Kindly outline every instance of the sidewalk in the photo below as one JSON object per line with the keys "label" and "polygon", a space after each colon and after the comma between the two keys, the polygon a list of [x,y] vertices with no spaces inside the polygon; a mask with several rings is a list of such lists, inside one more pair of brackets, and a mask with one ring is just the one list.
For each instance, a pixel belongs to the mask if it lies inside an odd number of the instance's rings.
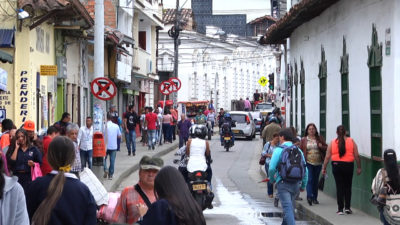
{"label": "sidewalk", "polygon": [[[318,199],[321,204],[309,206],[305,198],[306,192],[301,193],[300,196],[304,199],[301,201],[296,201],[296,208],[300,211],[305,213],[307,217],[310,217],[310,219],[314,220],[320,224],[327,225],[334,225],[338,224],[343,225],[352,225],[356,224],[369,225],[377,225],[382,224],[378,218],[371,216],[355,208],[352,208],[353,214],[351,215],[336,215],[337,207],[337,203],[336,199],[331,197],[320,191],[318,194]],[[266,177],[266,173],[264,169],[264,166],[260,166],[260,172],[263,177]],[[370,204],[367,198],[366,200],[366,204]]]}
{"label": "sidewalk", "polygon": [[[126,142],[121,143],[121,148],[119,152],[117,152],[115,163],[113,179],[108,181],[108,178],[103,178],[104,173],[103,166],[93,166],[92,170],[103,184],[107,191],[111,192],[115,191],[122,182],[125,179],[135,171],[139,169],[139,161],[144,155],[160,157],[178,148],[178,137],[171,145],[170,143],[156,146],[155,150],[148,150],[148,146],[142,146],[142,142],[139,142],[141,138],[136,138],[136,156],[128,156],[128,150],[127,152]],[[107,164],[109,167],[109,158]]]}

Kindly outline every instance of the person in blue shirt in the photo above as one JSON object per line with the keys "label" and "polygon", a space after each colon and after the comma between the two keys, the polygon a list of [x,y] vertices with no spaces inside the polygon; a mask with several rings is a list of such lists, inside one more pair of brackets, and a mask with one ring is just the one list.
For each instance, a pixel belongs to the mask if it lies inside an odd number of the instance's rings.
{"label": "person in blue shirt", "polygon": [[[293,145],[292,141],[294,138],[293,133],[290,128],[284,128],[279,133],[279,137],[281,146],[274,149],[269,165],[268,176],[271,182],[275,182],[277,188],[280,201],[283,209],[284,215],[282,224],[291,225],[295,225],[295,217],[294,213],[295,205],[295,200],[296,196],[299,191],[303,192],[306,186],[308,178],[308,172],[306,167],[304,167],[305,173],[301,182],[288,182],[283,180],[278,171],[278,168],[281,162],[281,157],[284,147],[289,147]],[[300,151],[304,164],[305,166],[305,161],[304,156],[301,150]]]}

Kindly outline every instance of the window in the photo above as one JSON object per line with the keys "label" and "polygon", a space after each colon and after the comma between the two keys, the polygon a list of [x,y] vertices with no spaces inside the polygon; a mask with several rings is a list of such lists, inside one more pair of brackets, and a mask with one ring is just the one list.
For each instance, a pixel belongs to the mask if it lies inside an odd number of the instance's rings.
{"label": "window", "polygon": [[350,136],[350,123],[349,102],[349,92],[348,77],[349,73],[348,68],[348,62],[349,56],[346,52],[346,41],[344,37],[343,38],[343,54],[341,57],[341,66],[340,70],[341,76],[341,90],[342,110],[342,124],[346,129],[349,136]]}
{"label": "window", "polygon": [[290,126],[293,126],[293,68],[291,64],[289,66],[290,69],[289,74],[289,78],[290,94]]}
{"label": "window", "polygon": [[139,46],[141,49],[146,50],[146,31],[139,31],[139,41],[138,39]]}
{"label": "window", "polygon": [[319,72],[318,76],[320,81],[320,134],[324,137],[326,137],[326,109],[327,91],[326,93],[327,85],[327,62],[325,59],[325,52],[323,47],[321,45],[321,62],[319,66]]}
{"label": "window", "polygon": [[376,28],[373,23],[372,40],[372,44],[368,48],[368,65],[369,69],[370,91],[370,109],[371,117],[370,115],[371,123],[371,156],[382,158],[382,82],[381,78],[382,56],[382,43],[378,44],[378,38]]}
{"label": "window", "polygon": [[297,68],[297,64],[295,61],[295,73],[294,77],[295,91],[295,123],[294,127],[295,127],[297,131],[298,129],[298,114],[297,116],[298,108],[298,75]]}
{"label": "window", "polygon": [[305,132],[305,72],[303,62],[303,60],[301,60],[300,80],[301,88],[301,136],[304,136]]}

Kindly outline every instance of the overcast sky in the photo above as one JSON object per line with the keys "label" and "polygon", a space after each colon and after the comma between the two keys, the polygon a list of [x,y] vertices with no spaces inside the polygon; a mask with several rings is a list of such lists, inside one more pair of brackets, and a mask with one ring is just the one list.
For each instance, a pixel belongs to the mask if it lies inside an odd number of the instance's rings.
{"label": "overcast sky", "polygon": [[[213,0],[213,14],[247,14],[247,22],[259,17],[266,15],[270,15],[270,0]],[[176,4],[176,0],[163,0],[164,8],[175,8]],[[186,1],[186,3],[182,8],[191,8],[191,0],[180,0],[181,7]]]}

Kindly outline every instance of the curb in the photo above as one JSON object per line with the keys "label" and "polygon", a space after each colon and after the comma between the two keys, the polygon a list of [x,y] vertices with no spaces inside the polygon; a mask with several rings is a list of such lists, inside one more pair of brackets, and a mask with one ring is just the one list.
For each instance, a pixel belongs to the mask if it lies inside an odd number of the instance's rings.
{"label": "curb", "polygon": [[[327,225],[333,225],[333,224],[321,216],[317,214],[303,206],[303,204],[297,201],[296,202],[296,209],[300,212],[308,217],[313,220],[320,224]],[[267,176],[265,171],[264,170],[264,166],[260,166],[260,173],[262,177],[266,178]]]}
{"label": "curb", "polygon": [[[111,187],[109,192],[115,192],[123,181],[128,177],[134,172],[139,169],[139,163],[136,163],[127,169],[122,173]],[[174,150],[178,147],[178,144],[173,144],[173,145],[153,155],[152,157],[160,157],[165,155]]]}

